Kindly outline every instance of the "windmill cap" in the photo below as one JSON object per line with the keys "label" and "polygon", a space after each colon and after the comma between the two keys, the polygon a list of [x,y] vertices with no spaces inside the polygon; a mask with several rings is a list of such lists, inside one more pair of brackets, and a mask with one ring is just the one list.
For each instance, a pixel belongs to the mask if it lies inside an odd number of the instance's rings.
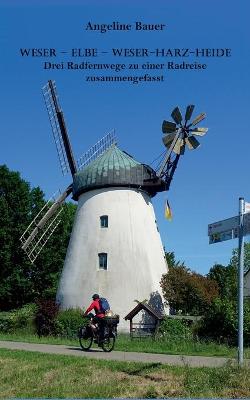
{"label": "windmill cap", "polygon": [[108,149],[101,155],[84,168],[76,173],[73,178],[73,199],[77,200],[82,193],[97,189],[111,187],[126,187],[140,189],[147,191],[152,195],[159,191],[165,190],[165,187],[162,183],[162,189],[160,181],[156,187],[150,183],[147,189],[147,184],[152,178],[156,178],[155,171],[151,168],[135,160],[125,152],[114,145]]}
{"label": "windmill cap", "polygon": [[94,294],[92,297],[93,300],[95,300],[99,298],[99,295],[98,294]]}

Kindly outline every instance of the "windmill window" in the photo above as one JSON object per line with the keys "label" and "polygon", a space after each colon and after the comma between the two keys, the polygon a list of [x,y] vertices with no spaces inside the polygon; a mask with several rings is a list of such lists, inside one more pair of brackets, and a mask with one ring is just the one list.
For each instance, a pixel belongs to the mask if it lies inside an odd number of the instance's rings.
{"label": "windmill window", "polygon": [[106,215],[104,215],[100,217],[100,224],[101,228],[108,228],[108,216]]}
{"label": "windmill window", "polygon": [[103,270],[107,270],[107,253],[100,253],[98,254],[99,260],[99,269]]}

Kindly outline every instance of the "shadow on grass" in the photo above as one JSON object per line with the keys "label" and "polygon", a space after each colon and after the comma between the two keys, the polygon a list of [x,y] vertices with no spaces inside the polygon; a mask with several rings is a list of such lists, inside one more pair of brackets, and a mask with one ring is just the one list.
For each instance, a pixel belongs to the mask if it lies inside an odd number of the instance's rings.
{"label": "shadow on grass", "polygon": [[122,369],[120,370],[128,375],[135,375],[139,376],[145,371],[149,371],[150,369],[150,373],[153,370],[162,366],[162,364],[158,362],[159,363],[155,363],[147,364],[143,365],[138,368],[131,370],[133,371],[128,371],[126,368]]}

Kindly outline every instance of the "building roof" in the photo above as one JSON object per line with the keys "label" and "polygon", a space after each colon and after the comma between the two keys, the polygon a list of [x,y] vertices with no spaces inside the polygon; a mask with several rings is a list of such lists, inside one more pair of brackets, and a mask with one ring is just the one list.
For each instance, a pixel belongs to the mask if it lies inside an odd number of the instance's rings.
{"label": "building roof", "polygon": [[[83,169],[75,174],[73,180],[73,197],[76,201],[81,193],[99,188],[115,186],[141,188],[143,190],[148,191],[150,195],[155,196],[156,192],[165,190],[164,182],[157,177],[155,171],[150,167],[137,161],[125,152],[121,150],[115,145],[114,145]],[[152,178],[156,181],[153,185],[152,183]]]}
{"label": "building roof", "polygon": [[149,313],[150,315],[159,320],[161,320],[165,317],[164,316],[154,309],[148,304],[146,303],[140,302],[123,318],[126,320],[132,320],[136,314],[137,315],[141,310],[143,310]]}

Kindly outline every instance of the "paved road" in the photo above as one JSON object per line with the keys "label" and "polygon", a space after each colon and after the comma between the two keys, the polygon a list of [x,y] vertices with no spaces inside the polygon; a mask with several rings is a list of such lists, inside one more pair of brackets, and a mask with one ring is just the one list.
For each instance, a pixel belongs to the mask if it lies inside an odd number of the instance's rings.
{"label": "paved road", "polygon": [[[222,366],[231,361],[235,364],[235,360],[226,358],[218,357],[188,356],[157,354],[132,352],[114,351],[110,353],[106,353],[99,349],[95,349],[85,352],[78,347],[63,345],[53,345],[29,343],[22,342],[0,341],[0,348],[4,348],[18,350],[35,351],[43,353],[66,355],[85,357],[95,359],[142,362],[157,363],[172,365],[178,365],[182,366],[187,365],[194,367],[202,367],[200,366],[213,367]],[[250,366],[250,360],[245,360],[246,364]]]}

